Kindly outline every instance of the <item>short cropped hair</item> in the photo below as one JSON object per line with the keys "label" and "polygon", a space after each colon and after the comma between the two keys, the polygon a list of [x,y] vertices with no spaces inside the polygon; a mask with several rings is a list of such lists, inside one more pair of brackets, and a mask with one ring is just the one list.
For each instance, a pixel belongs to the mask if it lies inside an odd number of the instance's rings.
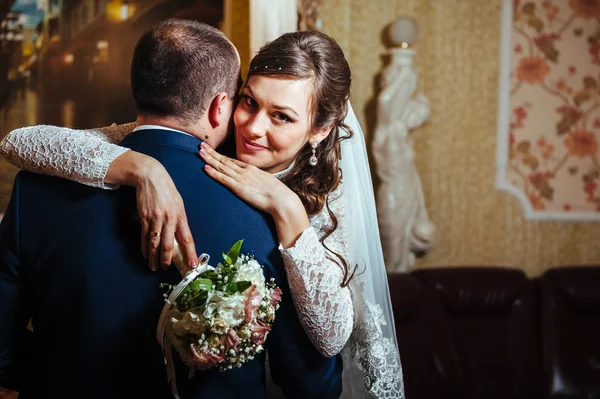
{"label": "short cropped hair", "polygon": [[219,92],[226,92],[230,99],[234,98],[238,87],[240,62],[237,50],[224,34],[212,26],[195,21],[178,19],[169,19],[158,24],[146,32],[140,39],[135,47],[131,70],[131,86],[138,113],[148,116],[170,117],[175,118],[185,126],[197,122],[207,109],[212,98]]}

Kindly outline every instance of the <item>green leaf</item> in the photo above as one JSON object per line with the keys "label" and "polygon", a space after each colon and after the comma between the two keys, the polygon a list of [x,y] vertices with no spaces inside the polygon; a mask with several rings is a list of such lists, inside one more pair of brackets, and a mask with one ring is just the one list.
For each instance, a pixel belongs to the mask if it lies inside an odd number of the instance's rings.
{"label": "green leaf", "polygon": [[197,307],[201,306],[205,304],[208,296],[208,292],[206,291],[200,291],[199,294],[194,297],[190,300],[191,307]]}
{"label": "green leaf", "polygon": [[188,299],[179,301],[177,305],[179,311],[184,312],[192,308],[198,307],[204,305],[207,299],[207,295],[208,295],[207,291],[196,291],[188,288],[183,291],[181,295],[188,294]]}
{"label": "green leaf", "polygon": [[238,292],[242,293],[243,292],[251,286],[253,284],[249,281],[238,281],[237,284],[237,288]]}
{"label": "green leaf", "polygon": [[238,286],[236,282],[231,282],[227,284],[227,293],[231,295],[235,294],[238,290]]}
{"label": "green leaf", "polygon": [[235,264],[237,262],[242,245],[244,240],[238,240],[231,248],[228,252],[227,255],[228,257],[231,261],[231,265]]}
{"label": "green leaf", "polygon": [[218,275],[216,272],[212,271],[206,271],[200,274],[201,279],[202,278],[209,279],[213,281],[217,280],[218,276]]}
{"label": "green leaf", "polygon": [[222,256],[224,260],[225,264],[225,266],[231,266],[233,264],[231,259],[227,254],[223,253],[222,252]]}
{"label": "green leaf", "polygon": [[188,286],[192,289],[200,291],[208,291],[212,288],[213,284],[212,280],[204,278],[200,278],[195,280]]}

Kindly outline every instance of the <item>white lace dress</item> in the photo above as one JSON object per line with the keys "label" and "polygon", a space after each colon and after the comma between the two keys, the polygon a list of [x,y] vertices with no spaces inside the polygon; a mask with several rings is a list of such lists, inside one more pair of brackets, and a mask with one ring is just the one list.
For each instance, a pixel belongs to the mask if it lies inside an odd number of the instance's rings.
{"label": "white lace dress", "polygon": [[[330,357],[340,353],[345,346],[345,364],[349,361],[354,362],[365,378],[365,388],[368,396],[380,398],[404,398],[400,363],[395,346],[389,338],[382,337],[380,325],[386,322],[379,317],[378,305],[367,303],[360,294],[360,283],[351,283],[349,287],[340,287],[344,276],[342,267],[332,259],[319,240],[333,223],[325,207],[320,213],[310,218],[312,226],[303,232],[293,247],[286,249],[280,246],[292,295],[303,327],[317,349],[325,356]],[[134,129],[134,123],[91,130],[77,130],[45,125],[22,128],[13,131],[0,142],[0,153],[10,162],[17,167],[37,173],[65,178],[88,185],[105,189],[113,189],[117,187],[103,182],[112,161],[129,149],[115,145]],[[342,185],[330,195],[330,207],[338,220],[338,228],[324,241],[330,249],[348,259],[342,190]],[[344,392],[343,397],[362,397]],[[355,316],[355,306],[360,310]]]}

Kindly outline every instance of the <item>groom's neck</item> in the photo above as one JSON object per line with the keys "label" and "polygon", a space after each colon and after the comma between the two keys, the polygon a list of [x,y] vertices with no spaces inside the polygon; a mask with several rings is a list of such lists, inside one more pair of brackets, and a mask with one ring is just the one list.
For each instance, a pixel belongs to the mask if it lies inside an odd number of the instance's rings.
{"label": "groom's neck", "polygon": [[161,117],[138,115],[136,121],[136,127],[144,125],[153,125],[165,127],[181,131],[187,133],[196,137],[203,140],[202,129],[199,124],[188,126],[183,126],[180,122],[173,118],[165,117]]}

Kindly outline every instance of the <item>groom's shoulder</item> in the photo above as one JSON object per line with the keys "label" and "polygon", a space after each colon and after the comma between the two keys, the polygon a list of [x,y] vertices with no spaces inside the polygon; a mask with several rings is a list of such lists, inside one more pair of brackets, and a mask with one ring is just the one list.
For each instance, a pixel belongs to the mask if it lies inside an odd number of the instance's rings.
{"label": "groom's shoulder", "polygon": [[14,179],[13,188],[13,196],[18,195],[21,200],[28,199],[38,202],[47,201],[53,198],[63,198],[74,195],[83,196],[92,194],[96,189],[62,178],[41,175],[26,171],[19,171]]}
{"label": "groom's shoulder", "polygon": [[23,188],[30,188],[34,189],[36,188],[48,190],[58,190],[62,191],[66,188],[81,186],[81,187],[90,188],[80,184],[64,178],[42,175],[22,170],[17,173],[14,181],[16,186]]}
{"label": "groom's shoulder", "polygon": [[197,174],[196,179],[193,184],[178,184],[177,187],[180,191],[186,204],[186,208],[190,207],[201,209],[204,214],[211,219],[218,218],[222,220],[222,223],[230,223],[252,225],[256,229],[260,229],[261,227],[274,229],[272,217],[266,213],[255,208],[242,200],[228,189],[218,182],[214,180],[203,171]]}
{"label": "groom's shoulder", "polygon": [[230,214],[226,216],[245,215],[248,217],[257,217],[261,218],[266,217],[265,213],[253,207],[239,198],[232,192],[221,184],[204,173],[199,176],[198,186],[202,192],[202,196],[212,204],[212,207],[215,212],[225,213]]}
{"label": "groom's shoulder", "polygon": [[17,173],[14,182],[14,186],[21,190],[26,189],[36,189],[36,188],[49,190],[47,189],[60,188],[65,184],[60,184],[63,179],[55,178],[57,177],[48,176],[37,174],[27,171],[22,170]]}

